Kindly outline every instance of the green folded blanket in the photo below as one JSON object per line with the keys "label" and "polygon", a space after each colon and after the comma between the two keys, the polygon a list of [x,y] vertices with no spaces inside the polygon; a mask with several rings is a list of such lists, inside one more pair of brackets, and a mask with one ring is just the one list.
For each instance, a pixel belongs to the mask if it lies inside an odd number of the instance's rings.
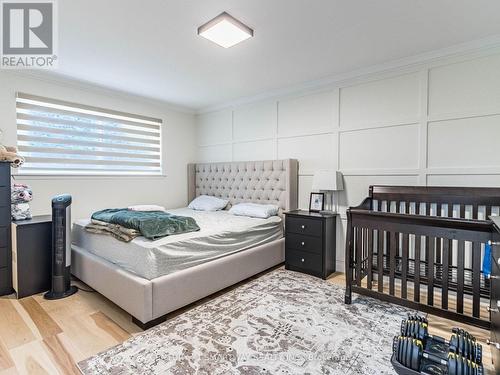
{"label": "green folded blanket", "polygon": [[198,231],[200,229],[195,220],[190,217],[178,216],[162,211],[152,211],[146,212],[138,211],[134,211],[126,209],[107,209],[96,212],[92,215],[92,219],[108,223],[119,225],[126,228],[137,230],[146,238],[153,240],[170,235]]}

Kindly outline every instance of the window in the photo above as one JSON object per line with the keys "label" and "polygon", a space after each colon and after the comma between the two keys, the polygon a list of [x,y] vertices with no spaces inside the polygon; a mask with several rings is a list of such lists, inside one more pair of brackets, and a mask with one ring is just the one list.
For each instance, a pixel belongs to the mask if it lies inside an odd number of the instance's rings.
{"label": "window", "polygon": [[20,154],[26,158],[26,163],[19,169],[19,174],[26,175],[162,175],[161,134],[162,120],[71,103],[19,93],[16,98],[17,126],[17,142]]}

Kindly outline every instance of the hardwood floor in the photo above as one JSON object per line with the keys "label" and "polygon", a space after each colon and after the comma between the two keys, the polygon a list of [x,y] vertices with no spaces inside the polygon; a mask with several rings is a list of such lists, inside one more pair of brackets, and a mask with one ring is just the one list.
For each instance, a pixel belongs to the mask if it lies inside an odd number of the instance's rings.
{"label": "hardwood floor", "polygon": [[[17,300],[12,296],[0,298],[0,375],[28,374],[32,375],[81,374],[76,366],[77,362],[120,343],[142,331],[131,322],[130,315],[99,294],[80,291],[76,294],[63,300],[49,301],[43,299],[42,294]],[[429,315],[430,330],[432,334],[448,338],[452,327],[457,325],[452,321]],[[485,341],[490,332],[476,328],[460,325],[477,337],[483,345],[485,367],[492,373],[490,348],[486,346]],[[174,313],[170,316],[177,315],[227,291],[225,290]],[[344,275],[339,273],[329,278],[328,282],[344,285],[345,280]],[[77,282],[80,287],[89,288],[84,284]],[[228,289],[239,286],[246,281]]]}

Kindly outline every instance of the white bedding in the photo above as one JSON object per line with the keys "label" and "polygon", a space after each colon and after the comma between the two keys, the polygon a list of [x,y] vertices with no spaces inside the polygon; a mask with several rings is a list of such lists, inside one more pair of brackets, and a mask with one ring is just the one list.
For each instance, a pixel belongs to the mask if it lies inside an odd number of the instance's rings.
{"label": "white bedding", "polygon": [[143,237],[139,237],[128,243],[121,242],[108,235],[97,234],[86,232],[84,228],[89,220],[79,220],[73,224],[72,240],[73,245],[90,252],[107,260],[130,272],[150,280],[173,272],[200,264],[281,238],[283,234],[281,217],[274,216],[267,219],[263,219],[232,215],[226,211],[207,212],[181,208],[166,211],[177,215],[194,217],[200,227],[200,231],[169,236],[155,241],[148,240]]}

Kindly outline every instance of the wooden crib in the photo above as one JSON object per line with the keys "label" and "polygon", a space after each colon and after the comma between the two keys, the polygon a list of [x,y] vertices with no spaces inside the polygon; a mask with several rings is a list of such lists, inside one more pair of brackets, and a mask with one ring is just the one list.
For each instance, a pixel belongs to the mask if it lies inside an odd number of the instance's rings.
{"label": "wooden crib", "polygon": [[485,307],[481,310],[481,301],[488,302],[490,292],[490,280],[483,276],[482,266],[485,244],[492,239],[493,225],[488,216],[499,214],[500,200],[500,188],[370,186],[368,196],[360,206],[347,209],[346,262],[346,285],[345,302],[350,305],[352,292],[358,293],[436,315],[489,329],[489,315]]}

